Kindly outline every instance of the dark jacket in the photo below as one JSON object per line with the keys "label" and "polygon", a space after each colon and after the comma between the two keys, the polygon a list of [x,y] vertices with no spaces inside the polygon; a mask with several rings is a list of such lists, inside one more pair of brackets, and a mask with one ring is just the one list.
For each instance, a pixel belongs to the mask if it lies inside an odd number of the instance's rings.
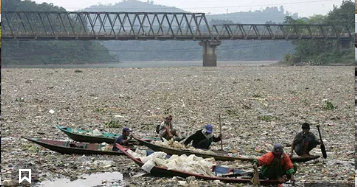
{"label": "dark jacket", "polygon": [[114,143],[112,150],[112,151],[116,151],[120,150],[116,147],[116,143],[120,144],[121,145],[128,145],[128,143],[124,144],[123,141],[128,139],[128,136],[125,136],[125,137],[122,135],[120,135],[116,140]]}
{"label": "dark jacket", "polygon": [[[189,136],[185,141],[184,144],[187,145],[193,140],[192,145],[194,145],[203,140],[207,138],[206,137],[202,132],[203,129],[196,131],[193,135]],[[216,137],[212,136],[210,139],[214,142],[217,142],[221,140],[221,138],[220,137]]]}

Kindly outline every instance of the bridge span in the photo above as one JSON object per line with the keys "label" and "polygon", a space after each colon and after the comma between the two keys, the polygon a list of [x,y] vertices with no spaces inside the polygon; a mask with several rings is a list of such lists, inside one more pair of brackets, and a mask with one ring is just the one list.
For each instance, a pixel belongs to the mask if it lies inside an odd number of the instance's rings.
{"label": "bridge span", "polygon": [[204,13],[170,12],[63,12],[17,11],[2,11],[2,40],[120,40],[124,41],[129,40],[190,40],[199,41],[199,45],[203,46],[203,66],[217,66],[217,59],[215,49],[221,44],[222,40],[339,40],[340,47],[347,48],[351,46],[351,42],[354,38],[351,29],[344,25],[327,25],[305,24],[233,24],[209,25]]}

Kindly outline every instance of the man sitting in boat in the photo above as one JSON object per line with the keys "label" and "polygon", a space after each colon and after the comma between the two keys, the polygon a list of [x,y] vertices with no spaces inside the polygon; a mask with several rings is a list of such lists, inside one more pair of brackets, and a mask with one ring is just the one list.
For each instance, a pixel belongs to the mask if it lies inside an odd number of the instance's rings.
{"label": "man sitting in boat", "polygon": [[295,137],[292,143],[291,150],[290,159],[293,155],[294,149],[296,153],[296,154],[302,157],[311,157],[314,155],[310,155],[309,152],[319,144],[321,144],[321,142],[317,140],[316,136],[311,132],[309,132],[310,128],[310,124],[306,123],[303,123],[302,126],[302,132],[299,132]]}
{"label": "man sitting in boat", "polygon": [[258,168],[256,167],[262,166],[261,171],[261,175],[266,178],[268,178],[272,180],[277,179],[280,183],[286,182],[287,178],[294,182],[295,178],[294,175],[296,172],[296,166],[293,165],[290,158],[287,154],[284,153],[282,144],[278,143],[276,145],[275,143],[272,151],[267,153],[259,158],[254,160],[253,163],[253,168]]}
{"label": "man sitting in boat", "polygon": [[119,136],[114,143],[112,150],[114,151],[118,151],[119,149],[114,145],[117,143],[121,145],[128,146],[129,142],[132,138],[132,135],[130,134],[131,130],[127,127],[124,127],[122,131],[122,135]]}
{"label": "man sitting in boat", "polygon": [[203,149],[209,149],[210,146],[212,142],[217,142],[221,140],[222,136],[221,134],[217,137],[215,137],[212,133],[213,129],[212,125],[208,124],[207,124],[204,129],[199,130],[197,131],[192,135],[187,138],[184,143],[186,146],[193,141],[192,144],[193,147]]}
{"label": "man sitting in boat", "polygon": [[170,116],[166,117],[164,121],[160,124],[159,131],[159,136],[161,139],[164,138],[167,140],[169,140],[175,136],[177,136],[176,130],[174,128],[173,130],[172,121],[172,115],[168,115]]}

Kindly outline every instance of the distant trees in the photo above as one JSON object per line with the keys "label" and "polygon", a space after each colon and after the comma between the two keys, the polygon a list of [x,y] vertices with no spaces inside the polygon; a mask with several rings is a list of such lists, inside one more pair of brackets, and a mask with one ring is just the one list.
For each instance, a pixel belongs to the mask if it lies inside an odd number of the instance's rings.
{"label": "distant trees", "polygon": [[[109,52],[103,45],[96,41],[40,41],[36,40],[32,41],[26,41],[9,40],[1,42],[4,46],[3,60],[3,64],[45,64],[88,63],[100,63],[112,61],[116,60],[108,54]],[[55,6],[47,3],[37,4],[34,2],[27,0],[23,1],[19,0],[2,0],[2,8],[7,11],[65,11],[64,8]]]}
{"label": "distant trees", "polygon": [[[295,40],[291,42],[295,47],[295,52],[292,54],[288,54],[284,56],[283,63],[292,65],[296,65],[303,64],[308,61],[312,65],[344,64],[351,64],[355,63],[353,47],[349,49],[342,49],[338,48],[338,41],[334,40]],[[309,18],[301,19],[294,19],[289,16],[285,17],[285,23],[296,24],[329,24],[339,26],[343,25],[347,25],[352,33],[355,28],[353,11],[353,7],[355,7],[355,2],[343,0],[341,7],[334,7],[326,16],[320,15],[315,15]]]}
{"label": "distant trees", "polygon": [[217,19],[212,19],[209,23],[210,25],[214,25],[227,24],[234,24],[234,22],[230,20],[221,20],[219,19],[215,20]]}

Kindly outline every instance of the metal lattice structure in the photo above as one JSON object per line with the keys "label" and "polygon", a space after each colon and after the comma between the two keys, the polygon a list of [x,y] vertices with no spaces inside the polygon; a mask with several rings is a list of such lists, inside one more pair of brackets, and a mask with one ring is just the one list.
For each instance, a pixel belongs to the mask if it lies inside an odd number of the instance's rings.
{"label": "metal lattice structure", "polygon": [[282,39],[286,40],[305,39],[317,39],[352,40],[353,36],[347,26],[322,25],[302,24],[224,24],[222,25],[213,25],[213,34],[217,36],[216,39],[221,40],[231,39],[236,40],[248,40],[252,39],[257,40],[271,40]]}
{"label": "metal lattice structure", "polygon": [[23,12],[11,12],[3,11],[2,22],[2,39],[23,39],[27,40],[31,39],[48,40],[121,40],[272,40],[317,39],[353,40],[353,36],[347,26],[327,25],[300,25],[278,24],[232,24],[214,25],[210,28],[204,13],[179,13],[157,12]]}

